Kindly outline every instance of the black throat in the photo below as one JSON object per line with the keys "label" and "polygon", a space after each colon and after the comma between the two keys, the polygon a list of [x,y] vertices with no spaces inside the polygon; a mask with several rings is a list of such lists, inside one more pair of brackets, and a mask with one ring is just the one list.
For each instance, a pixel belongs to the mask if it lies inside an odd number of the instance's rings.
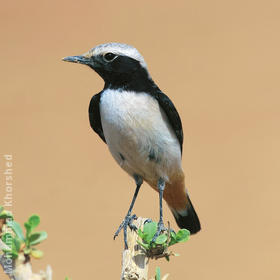
{"label": "black throat", "polygon": [[120,56],[114,62],[109,65],[104,65],[103,67],[99,67],[93,68],[103,79],[105,83],[104,89],[118,89],[139,92],[144,92],[151,93],[159,90],[157,86],[151,78],[148,73],[147,69],[141,65],[139,61],[133,59],[128,57]]}
{"label": "black throat", "polygon": [[149,75],[146,69],[142,68],[134,72],[128,73],[114,73],[114,75],[110,75],[110,79],[106,80],[104,78],[105,86],[104,84],[104,89],[119,89],[138,92],[145,92],[150,93],[158,89],[157,85],[154,82],[149,76]]}

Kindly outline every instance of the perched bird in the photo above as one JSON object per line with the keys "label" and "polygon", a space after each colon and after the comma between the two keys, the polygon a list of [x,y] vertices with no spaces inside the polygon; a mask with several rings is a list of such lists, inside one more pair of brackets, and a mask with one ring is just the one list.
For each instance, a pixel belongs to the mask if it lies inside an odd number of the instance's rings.
{"label": "perched bird", "polygon": [[125,44],[115,43],[101,44],[82,55],[78,56],[70,56],[63,59],[65,61],[83,64],[88,66],[97,72],[103,79],[105,83],[103,90],[92,97],[89,107],[89,120],[92,128],[108,146],[109,150],[116,161],[136,182],[136,189],[129,210],[114,237],[114,239],[123,228],[125,245],[127,249],[127,227],[135,217],[131,212],[144,179],[151,187],[159,192],[159,199],[160,215],[157,232],[154,236],[154,240],[164,229],[162,210],[162,197],[166,201],[174,216],[179,227],[188,229],[193,234],[200,230],[200,222],[185,188],[184,175],[181,164],[183,137],[183,132],[180,117],[173,103],[158,87],[149,75],[145,61],[139,52],[133,47]]}

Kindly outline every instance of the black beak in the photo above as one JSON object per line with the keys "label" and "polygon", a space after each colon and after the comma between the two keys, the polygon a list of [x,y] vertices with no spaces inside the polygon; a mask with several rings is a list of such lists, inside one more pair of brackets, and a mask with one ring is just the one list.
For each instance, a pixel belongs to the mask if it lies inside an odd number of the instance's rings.
{"label": "black beak", "polygon": [[93,63],[93,59],[92,61],[91,57],[87,57],[80,55],[82,56],[69,56],[62,59],[63,61],[76,63],[88,65],[92,65]]}

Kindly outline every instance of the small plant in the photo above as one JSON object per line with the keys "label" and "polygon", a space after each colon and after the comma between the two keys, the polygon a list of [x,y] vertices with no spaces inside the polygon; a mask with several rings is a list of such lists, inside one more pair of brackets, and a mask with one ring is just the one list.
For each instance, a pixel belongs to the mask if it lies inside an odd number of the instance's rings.
{"label": "small plant", "polygon": [[189,240],[190,232],[186,229],[180,229],[176,234],[173,230],[169,229],[159,235],[154,242],[152,240],[157,230],[158,223],[152,221],[145,224],[142,231],[140,228],[138,231],[138,235],[143,241],[137,241],[140,246],[145,249],[147,255],[151,257],[159,258],[164,257],[169,261],[169,257],[172,255],[177,255],[167,251],[168,247],[169,247],[177,243],[184,242]]}
{"label": "small plant", "polygon": [[154,279],[157,280],[166,280],[168,278],[169,274],[164,275],[162,279],[161,276],[161,272],[159,267],[156,267],[156,274]]}
{"label": "small plant", "polygon": [[161,279],[161,275],[160,268],[158,267],[156,267],[156,271],[155,280],[160,280]]}
{"label": "small plant", "polygon": [[0,219],[3,219],[4,220],[8,218],[11,219],[13,219],[13,217],[12,213],[6,210],[4,210],[3,206],[0,206]]}
{"label": "small plant", "polygon": [[31,256],[35,258],[40,258],[43,256],[43,252],[35,247],[37,245],[47,238],[47,233],[44,231],[34,231],[36,227],[40,224],[40,217],[37,215],[33,215],[29,217],[28,221],[24,223],[25,231],[25,236],[20,224],[14,221],[12,214],[9,212],[4,210],[2,206],[0,206],[0,219],[4,219],[4,225],[2,229],[1,239],[10,249],[2,249],[6,256],[6,257],[14,259],[18,257],[19,253],[23,253],[27,259]]}

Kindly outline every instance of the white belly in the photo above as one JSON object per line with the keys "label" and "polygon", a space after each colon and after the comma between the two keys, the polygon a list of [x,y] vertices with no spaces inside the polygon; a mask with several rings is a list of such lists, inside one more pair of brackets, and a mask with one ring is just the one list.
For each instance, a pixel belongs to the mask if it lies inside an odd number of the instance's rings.
{"label": "white belly", "polygon": [[102,93],[100,104],[101,123],[106,141],[110,151],[115,159],[122,168],[132,176],[139,175],[145,180],[149,182],[156,182],[160,177],[168,182],[173,175],[181,169],[181,154],[179,142],[172,128],[171,127],[165,114],[160,108],[157,100],[145,93],[138,93],[125,91],[107,90]]}

